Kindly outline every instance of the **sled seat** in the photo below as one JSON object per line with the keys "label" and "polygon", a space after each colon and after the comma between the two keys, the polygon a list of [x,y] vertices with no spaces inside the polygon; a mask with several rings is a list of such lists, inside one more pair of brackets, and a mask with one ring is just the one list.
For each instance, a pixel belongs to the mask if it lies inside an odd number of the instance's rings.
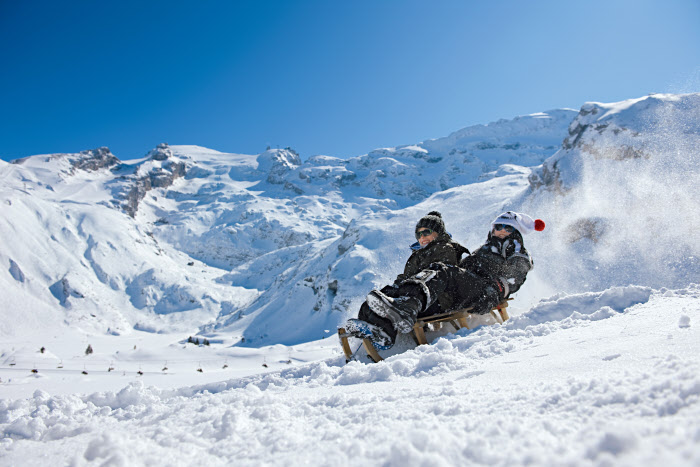
{"label": "sled seat", "polygon": [[509,298],[492,308],[490,312],[485,314],[476,314],[471,312],[473,307],[459,309],[445,313],[434,315],[419,319],[415,324],[413,328],[413,334],[417,344],[422,345],[427,344],[427,340],[425,336],[425,330],[428,324],[438,329],[442,324],[446,322],[450,324],[457,330],[462,328],[473,329],[480,325],[484,325],[501,324],[510,318],[507,312],[508,302],[513,298]]}
{"label": "sled seat", "polygon": [[[513,298],[508,298],[495,307],[488,313],[482,315],[471,313],[472,307],[460,309],[419,319],[415,324],[412,332],[414,339],[418,345],[428,344],[425,334],[425,330],[429,325],[435,329],[439,329],[445,322],[450,324],[457,330],[463,328],[472,329],[480,325],[501,324],[510,318],[507,312],[508,302]],[[348,362],[352,359],[353,353],[348,340],[349,335],[344,328],[340,327],[338,332],[342,348]],[[383,360],[374,347],[369,339],[363,339],[362,344],[368,356],[376,362]]]}

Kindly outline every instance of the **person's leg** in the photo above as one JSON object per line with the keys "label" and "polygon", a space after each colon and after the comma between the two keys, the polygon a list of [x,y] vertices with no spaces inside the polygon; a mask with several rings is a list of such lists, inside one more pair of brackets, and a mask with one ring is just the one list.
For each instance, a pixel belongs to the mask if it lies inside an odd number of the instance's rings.
{"label": "person's leg", "polygon": [[428,317],[439,314],[441,314],[447,312],[443,310],[438,302],[437,301],[434,303],[427,309],[423,311],[419,312],[417,318],[423,318]]}
{"label": "person's leg", "polygon": [[462,269],[455,271],[451,282],[454,287],[453,292],[455,299],[455,303],[458,303],[460,308],[472,307],[472,313],[483,314],[487,313],[500,302],[500,297],[495,285],[489,280],[477,275],[470,271]]}
{"label": "person's leg", "polygon": [[380,291],[374,290],[367,297],[367,302],[371,310],[378,315],[389,320],[398,332],[407,333],[411,331],[419,314],[423,315],[426,310],[439,310],[439,306],[434,308],[430,308],[436,302],[438,295],[453,288],[451,282],[454,274],[453,269],[460,269],[453,266],[447,266],[441,263],[433,263],[430,268],[422,271],[400,284],[396,296],[390,297]]}
{"label": "person's leg", "polygon": [[[366,338],[371,340],[374,347],[380,350],[391,348],[395,341],[397,333],[390,321],[379,316],[370,309],[367,302],[363,302],[358,313],[358,318],[353,318],[346,321],[344,325],[345,331],[354,337],[362,339]],[[383,289],[394,289],[390,285]]]}
{"label": "person's leg", "polygon": [[358,315],[358,319],[379,327],[390,337],[392,342],[395,341],[396,335],[397,333],[392,324],[389,320],[378,315],[371,310],[366,301],[361,305]]}

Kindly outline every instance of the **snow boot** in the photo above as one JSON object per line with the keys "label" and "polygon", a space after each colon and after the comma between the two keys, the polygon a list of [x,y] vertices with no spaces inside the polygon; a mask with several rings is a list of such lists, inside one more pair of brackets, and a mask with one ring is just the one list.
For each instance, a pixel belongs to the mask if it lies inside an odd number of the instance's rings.
{"label": "snow boot", "polygon": [[445,289],[444,279],[440,280],[438,274],[446,267],[440,263],[436,263],[439,269],[427,269],[420,272],[400,283],[397,291],[392,297],[378,290],[373,290],[367,297],[366,302],[374,313],[391,321],[392,325],[398,332],[407,333],[411,331],[417,319],[418,314],[426,310],[435,302],[438,294]]}
{"label": "snow boot", "polygon": [[390,297],[378,290],[373,290],[368,295],[366,299],[367,303],[372,311],[379,316],[390,320],[395,329],[401,333],[410,333],[417,319],[418,313],[423,311],[423,305],[421,299],[414,296],[403,296],[395,298]]}
{"label": "snow boot", "polygon": [[348,320],[345,324],[345,328],[346,332],[354,337],[361,339],[367,338],[371,341],[374,348],[378,350],[386,350],[391,348],[394,344],[394,339],[379,326],[367,322],[362,320],[353,318]]}

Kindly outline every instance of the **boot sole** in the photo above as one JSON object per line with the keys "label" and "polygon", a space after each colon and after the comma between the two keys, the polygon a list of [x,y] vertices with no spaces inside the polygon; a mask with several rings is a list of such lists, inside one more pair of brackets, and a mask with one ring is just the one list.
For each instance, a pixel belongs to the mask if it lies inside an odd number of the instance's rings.
{"label": "boot sole", "polygon": [[373,291],[367,296],[366,300],[369,307],[373,312],[379,316],[387,319],[392,322],[392,324],[397,331],[401,333],[407,333],[412,330],[412,326],[407,325],[404,319],[395,309],[392,303],[388,302],[380,295],[375,292],[377,291]]}

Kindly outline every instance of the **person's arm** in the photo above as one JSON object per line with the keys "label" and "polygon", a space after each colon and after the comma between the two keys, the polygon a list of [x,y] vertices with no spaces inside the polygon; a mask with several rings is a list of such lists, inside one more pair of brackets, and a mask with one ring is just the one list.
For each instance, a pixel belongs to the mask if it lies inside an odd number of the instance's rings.
{"label": "person's arm", "polygon": [[400,283],[417,273],[422,269],[417,266],[419,259],[420,251],[413,251],[409,257],[405,265],[403,273],[398,275],[392,285],[393,287],[397,287]]}
{"label": "person's arm", "polygon": [[503,274],[500,279],[504,286],[504,298],[506,298],[517,291],[525,281],[528,273],[532,268],[532,260],[528,254],[518,254],[511,257],[506,261],[502,270]]}
{"label": "person's arm", "polygon": [[443,263],[447,265],[458,265],[462,251],[458,251],[451,243],[442,241],[436,241],[422,250],[414,251],[407,261],[404,270],[403,274],[399,274],[393,284],[397,285],[401,282],[409,278],[423,270],[428,268],[432,263]]}
{"label": "person's arm", "polygon": [[485,278],[490,278],[494,280],[498,277],[498,272],[503,261],[502,257],[493,254],[488,245],[484,245],[462,260],[459,265],[461,268],[469,270]]}

